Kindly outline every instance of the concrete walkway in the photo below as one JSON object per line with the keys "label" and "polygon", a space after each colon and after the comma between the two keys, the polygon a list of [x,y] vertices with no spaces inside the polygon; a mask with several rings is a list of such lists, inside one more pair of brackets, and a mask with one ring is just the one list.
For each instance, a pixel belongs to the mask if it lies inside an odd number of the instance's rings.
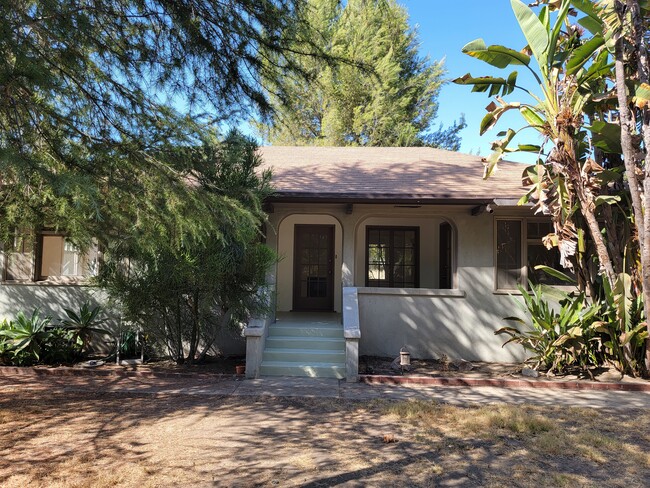
{"label": "concrete walkway", "polygon": [[473,404],[488,404],[495,403],[582,407],[610,410],[650,409],[650,393],[642,392],[556,390],[540,389],[518,389],[487,387],[457,387],[406,385],[373,385],[361,383],[349,383],[334,379],[290,378],[284,377],[247,380],[242,379],[201,377],[175,378],[98,376],[79,376],[69,377],[6,374],[0,377],[0,394],[17,388],[50,391],[54,388],[66,391],[95,391],[155,395],[162,394],[224,396],[266,396],[324,398],[359,400],[381,399],[386,400],[430,400],[458,406]]}

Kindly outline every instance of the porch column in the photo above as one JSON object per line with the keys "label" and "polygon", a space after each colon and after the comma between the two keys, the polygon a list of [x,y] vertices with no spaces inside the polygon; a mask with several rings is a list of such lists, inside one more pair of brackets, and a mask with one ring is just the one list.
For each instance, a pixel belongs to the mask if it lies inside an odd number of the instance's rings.
{"label": "porch column", "polygon": [[353,214],[342,216],[341,221],[343,234],[342,251],[342,272],[341,276],[343,288],[354,286],[355,252],[354,241],[355,243],[355,228],[356,220],[355,216]]}
{"label": "porch column", "polygon": [[[276,261],[269,269],[266,274],[266,279],[267,287],[271,294],[270,299],[270,323],[274,323],[276,319],[277,303],[277,276],[278,270]],[[266,244],[274,253],[278,254],[278,239],[279,223],[281,216],[276,213],[272,213],[267,216],[269,221],[266,225]]]}

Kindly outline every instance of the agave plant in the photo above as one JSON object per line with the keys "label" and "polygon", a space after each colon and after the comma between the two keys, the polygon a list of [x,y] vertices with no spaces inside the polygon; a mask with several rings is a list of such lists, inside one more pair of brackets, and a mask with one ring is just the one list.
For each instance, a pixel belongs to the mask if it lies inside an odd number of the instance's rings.
{"label": "agave plant", "polygon": [[15,320],[7,323],[8,327],[0,330],[0,336],[6,338],[12,356],[16,359],[22,358],[16,362],[32,362],[40,360],[40,357],[43,346],[50,337],[51,332],[48,328],[51,321],[51,316],[41,317],[38,308],[32,313],[31,317],[27,317],[22,311],[18,313]]}
{"label": "agave plant", "polygon": [[87,301],[80,308],[78,313],[70,309],[63,309],[68,317],[61,321],[61,326],[72,334],[72,340],[80,345],[82,352],[93,337],[104,335],[111,335],[110,331],[101,327],[108,320],[105,318],[99,318],[102,309],[99,305],[91,308]]}

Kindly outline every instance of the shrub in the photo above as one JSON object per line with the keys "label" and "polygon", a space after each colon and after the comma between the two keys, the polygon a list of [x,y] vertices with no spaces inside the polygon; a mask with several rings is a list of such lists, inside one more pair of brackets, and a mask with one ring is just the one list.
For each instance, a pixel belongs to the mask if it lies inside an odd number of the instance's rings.
{"label": "shrub", "polygon": [[[602,362],[601,339],[598,329],[603,325],[597,319],[602,306],[598,303],[589,303],[584,293],[571,294],[543,285],[534,285],[530,283],[530,292],[521,286],[518,287],[525,303],[517,302],[529,319],[525,320],[518,317],[509,317],[504,320],[517,322],[525,326],[520,329],[513,327],[504,327],[496,331],[495,334],[505,334],[511,337],[504,345],[513,342],[521,345],[533,354],[528,360],[534,362],[534,368],[541,368],[553,372],[563,373],[572,367],[578,367],[583,371]],[[554,296],[558,298],[556,307],[543,296]]]}

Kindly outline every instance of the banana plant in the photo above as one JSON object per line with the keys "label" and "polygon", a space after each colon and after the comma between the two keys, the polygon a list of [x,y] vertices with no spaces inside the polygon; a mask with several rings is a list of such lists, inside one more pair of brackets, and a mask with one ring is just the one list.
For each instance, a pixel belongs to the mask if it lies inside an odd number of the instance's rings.
{"label": "banana plant", "polygon": [[[492,143],[492,152],[485,162],[484,178],[488,178],[497,170],[499,161],[510,153],[524,151],[538,154],[537,163],[525,171],[523,179],[529,190],[519,203],[533,202],[537,210],[553,217],[554,233],[546,242],[559,248],[563,266],[571,269],[577,250],[585,246],[578,242],[581,236],[576,220],[578,212],[588,228],[604,273],[613,282],[616,275],[596,213],[597,206],[616,204],[616,200],[603,200],[607,195],[607,183],[621,176],[604,168],[591,157],[590,131],[586,124],[585,114],[595,113],[596,107],[608,100],[606,77],[610,75],[613,67],[607,47],[610,40],[600,25],[587,15],[582,20],[594,31],[587,35],[583,28],[569,22],[569,17],[576,14],[576,7],[591,11],[592,2],[563,0],[544,5],[537,14],[520,0],[511,0],[512,9],[527,42],[525,49],[517,50],[498,45],[486,45],[482,39],[471,41],[463,48],[463,52],[496,68],[512,70],[505,77],[474,77],[470,73],[456,79],[455,83],[471,86],[473,92],[484,92],[495,99],[486,107],[487,112],[480,125],[481,134],[494,127],[505,113],[515,111],[521,115],[524,124],[518,129],[509,129],[499,134],[501,138]],[[528,129],[536,131],[543,143],[512,145],[515,136]],[[523,86],[518,82],[521,69],[529,71],[538,87],[532,89]],[[505,100],[516,92],[521,93],[523,100]]]}

